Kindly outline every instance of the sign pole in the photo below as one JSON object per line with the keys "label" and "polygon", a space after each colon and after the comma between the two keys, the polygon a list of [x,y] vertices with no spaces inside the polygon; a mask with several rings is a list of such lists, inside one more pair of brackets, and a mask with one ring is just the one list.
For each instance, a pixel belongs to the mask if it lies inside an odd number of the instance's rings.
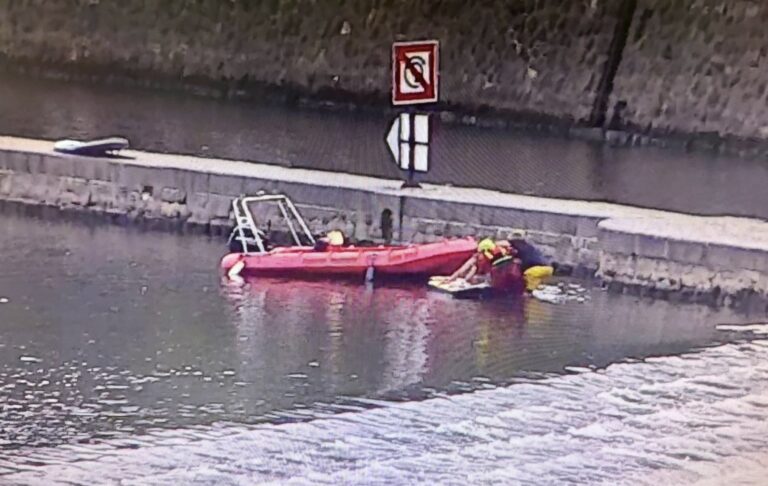
{"label": "sign pole", "polygon": [[[401,187],[402,188],[421,188],[421,186],[415,179],[416,172],[415,167],[415,151],[414,149],[416,140],[415,137],[415,130],[410,130],[408,144],[410,153],[409,158],[408,177]],[[416,122],[415,115],[415,110],[409,105],[405,110],[409,119],[410,126],[414,127]]]}

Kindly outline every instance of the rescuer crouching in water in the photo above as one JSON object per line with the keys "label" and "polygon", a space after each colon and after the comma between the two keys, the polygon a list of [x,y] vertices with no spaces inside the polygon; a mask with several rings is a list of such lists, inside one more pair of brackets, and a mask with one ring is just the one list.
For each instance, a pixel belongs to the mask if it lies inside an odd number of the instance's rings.
{"label": "rescuer crouching in water", "polygon": [[478,244],[477,253],[448,278],[448,282],[461,278],[471,283],[479,281],[478,276],[488,278],[491,286],[495,291],[510,292],[522,292],[520,274],[521,270],[526,291],[530,292],[534,290],[553,274],[554,270],[539,251],[532,245],[520,238],[496,241],[490,239],[484,239]]}
{"label": "rescuer crouching in water", "polygon": [[513,256],[513,251],[507,242],[495,242],[490,239],[483,239],[478,245],[476,254],[471,258],[447,279],[448,282],[461,278],[471,283],[476,282],[484,278],[488,280],[493,290],[503,292],[520,292],[520,270]]}

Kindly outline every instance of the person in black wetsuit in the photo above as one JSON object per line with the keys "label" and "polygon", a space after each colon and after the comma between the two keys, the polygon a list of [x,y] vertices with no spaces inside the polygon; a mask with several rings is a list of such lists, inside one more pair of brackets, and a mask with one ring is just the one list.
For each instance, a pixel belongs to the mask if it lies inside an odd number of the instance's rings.
{"label": "person in black wetsuit", "polygon": [[515,238],[508,241],[516,258],[520,260],[524,278],[526,283],[526,288],[529,292],[534,290],[546,279],[553,275],[554,269],[551,265],[538,249],[523,239],[519,238]]}
{"label": "person in black wetsuit", "polygon": [[518,238],[509,240],[509,244],[514,250],[516,258],[520,259],[523,272],[534,266],[547,266],[548,262],[539,250],[523,239]]}

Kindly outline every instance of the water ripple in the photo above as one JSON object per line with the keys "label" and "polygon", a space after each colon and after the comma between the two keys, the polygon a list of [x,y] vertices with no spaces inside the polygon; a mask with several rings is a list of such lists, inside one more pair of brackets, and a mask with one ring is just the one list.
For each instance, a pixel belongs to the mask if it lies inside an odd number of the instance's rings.
{"label": "water ripple", "polygon": [[[14,471],[5,478],[19,484],[48,484],[58,481],[89,485],[95,480],[134,484],[374,484],[658,484],[659,478],[679,484],[709,481],[713,473],[724,468],[741,478],[762,478],[768,464],[756,451],[768,452],[768,423],[764,420],[768,397],[768,351],[765,340],[710,348],[689,355],[613,365],[600,372],[586,372],[545,379],[546,386],[526,383],[415,402],[393,403],[363,400],[359,409],[308,421],[248,427],[232,425],[158,432],[124,441],[23,451],[26,461],[0,461],[0,470]],[[734,462],[752,470],[751,474],[729,466]]]}

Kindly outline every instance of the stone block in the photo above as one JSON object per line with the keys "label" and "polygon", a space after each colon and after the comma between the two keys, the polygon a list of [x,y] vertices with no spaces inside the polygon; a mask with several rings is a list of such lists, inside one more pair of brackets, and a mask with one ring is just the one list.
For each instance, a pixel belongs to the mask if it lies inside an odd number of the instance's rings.
{"label": "stone block", "polygon": [[364,196],[361,191],[343,188],[323,186],[314,186],[310,184],[281,183],[275,186],[276,192],[285,194],[295,202],[304,204],[331,207],[355,209],[361,209],[360,201]]}
{"label": "stone block", "polygon": [[711,287],[711,279],[713,279],[714,275],[711,270],[701,266],[687,265],[681,268],[680,272],[676,275],[670,271],[668,277],[673,278],[677,276],[679,279],[681,286],[699,289],[707,289]]}
{"label": "stone block", "polygon": [[438,219],[438,207],[441,203],[439,201],[435,201],[417,198],[405,197],[403,200],[403,211],[405,216],[416,218],[433,219]]}
{"label": "stone block", "polygon": [[446,236],[451,237],[460,237],[464,236],[464,232],[465,230],[466,224],[458,223],[452,223],[447,223],[446,230]]}
{"label": "stone block", "polygon": [[170,187],[183,188],[189,177],[184,175],[191,173],[191,171],[184,169],[164,167],[160,168],[155,168],[153,176],[153,183],[154,187],[158,188],[158,192],[162,190],[163,187]]}
{"label": "stone block", "polygon": [[120,175],[123,169],[123,164],[115,161],[110,161],[105,164],[105,171],[99,176],[101,176],[99,180],[102,180],[106,182],[110,182],[115,184],[119,184]]}
{"label": "stone block", "polygon": [[206,209],[207,214],[214,218],[224,219],[229,218],[233,197],[230,197],[217,194],[209,194]]}
{"label": "stone block", "polygon": [[11,191],[11,187],[13,183],[13,172],[6,170],[0,170],[0,197],[6,197],[10,195]]}
{"label": "stone block", "polygon": [[29,153],[27,156],[27,161],[29,168],[29,172],[36,175],[48,173],[45,161],[43,155],[36,153]]}
{"label": "stone block", "polygon": [[530,231],[546,231],[550,232],[550,229],[545,229],[545,225],[544,222],[548,215],[547,213],[536,211],[530,211],[520,210],[515,212],[517,221],[514,222],[514,226]]}
{"label": "stone block", "polygon": [[175,187],[163,187],[161,191],[160,198],[163,202],[172,203],[182,203],[186,201],[186,192],[182,189]]}
{"label": "stone block", "polygon": [[549,213],[544,213],[541,229],[545,232],[571,235],[575,236],[577,233],[578,217],[574,216]]}
{"label": "stone block", "polygon": [[103,174],[105,170],[105,165],[109,162],[105,159],[102,159],[90,157],[86,157],[71,155],[65,155],[57,154],[56,156],[62,159],[66,159],[71,166],[72,170],[68,175],[91,180],[89,179],[103,180]]}
{"label": "stone block", "polygon": [[637,234],[635,238],[635,253],[640,257],[649,258],[666,259],[668,256],[668,248],[666,239],[642,234]]}
{"label": "stone block", "polygon": [[[119,185],[133,191],[144,192],[144,188],[151,188],[153,193],[156,189],[158,190],[163,186],[156,187],[155,176],[157,173],[154,169],[147,167],[131,165],[123,165],[122,170],[118,172],[117,176]],[[95,176],[94,170],[90,175]]]}
{"label": "stone block", "polygon": [[[115,169],[116,163],[110,160],[94,160],[92,163],[92,167],[93,175],[92,179],[99,181],[111,181],[115,176],[117,172]],[[160,172],[156,170],[155,173]]]}
{"label": "stone block", "polygon": [[58,155],[45,154],[40,156],[43,158],[43,164],[47,173],[53,176],[74,176],[74,163],[70,158],[58,156]]}
{"label": "stone block", "polygon": [[9,195],[11,198],[33,200],[34,198],[34,188],[35,186],[32,174],[25,172],[16,172],[13,177]]}
{"label": "stone block", "polygon": [[538,245],[545,245],[553,247],[560,245],[562,235],[543,232],[536,231],[538,232],[528,232],[527,234],[528,238],[533,244]]}
{"label": "stone block", "polygon": [[59,186],[60,190],[64,191],[73,192],[81,191],[86,192],[88,191],[88,180],[80,177],[75,177],[65,176],[59,178]]}
{"label": "stone block", "polygon": [[576,251],[575,258],[575,264],[580,265],[588,269],[593,272],[599,267],[599,259],[600,255],[599,252],[590,250],[585,248],[581,248]]}
{"label": "stone block", "polygon": [[162,207],[163,203],[160,199],[146,193],[142,193],[143,208],[146,216],[154,218],[162,218]]}
{"label": "stone block", "polygon": [[598,236],[598,240],[601,250],[605,252],[610,253],[626,255],[630,255],[634,253],[636,247],[635,234],[613,231],[612,230],[600,229]]}
{"label": "stone block", "polygon": [[672,261],[694,264],[702,264],[707,252],[707,245],[699,242],[675,240],[669,239],[671,240],[667,240],[667,249],[668,247],[667,257]]}
{"label": "stone block", "polygon": [[753,270],[768,273],[768,252],[755,249],[739,248],[732,248],[716,245],[709,245],[707,251],[706,257],[704,261],[709,267],[730,270]]}
{"label": "stone block", "polygon": [[473,209],[474,214],[472,220],[474,222],[481,225],[486,226],[490,226],[498,224],[498,221],[496,217],[496,208],[489,206],[475,206]]}
{"label": "stone block", "polygon": [[[460,216],[462,210],[467,211],[466,205],[447,202],[433,201],[422,201],[421,208],[427,207],[431,208],[427,211],[422,210],[418,215],[424,217],[430,217],[434,219],[445,221],[457,220]],[[410,197],[406,203],[406,209],[408,206],[409,202],[414,200]]]}
{"label": "stone block", "polygon": [[765,275],[768,275],[768,252],[760,250],[744,250],[749,252],[752,256],[751,260],[752,264],[749,268],[753,269]]}
{"label": "stone block", "polygon": [[2,159],[4,162],[3,168],[19,174],[24,173],[30,174],[28,158],[28,154],[24,152],[10,151],[2,151]]}
{"label": "stone block", "polygon": [[194,192],[194,180],[197,173],[191,170],[171,168],[167,168],[163,171],[165,175],[162,181],[163,183],[163,187],[177,188],[187,194]]}
{"label": "stone block", "polygon": [[428,237],[422,233],[417,232],[412,235],[408,241],[415,244],[420,244],[428,242]]}
{"label": "stone block", "polygon": [[710,244],[706,248],[706,253],[703,259],[699,264],[714,269],[720,269],[727,270],[735,268],[746,268],[751,267],[751,262],[744,262],[741,249],[726,246]]}
{"label": "stone block", "polygon": [[91,191],[87,180],[77,177],[61,177],[59,180],[59,194],[61,195],[60,200],[67,204],[81,206],[88,206],[90,199]]}
{"label": "stone block", "polygon": [[206,207],[209,195],[207,193],[197,192],[190,195],[187,200],[187,205],[192,215],[192,218],[198,221],[207,221],[206,212]]}
{"label": "stone block", "polygon": [[[251,196],[255,195],[261,191],[263,191],[268,194],[271,194],[283,191],[278,191],[278,184],[276,181],[272,181],[254,178],[245,178],[243,186],[243,194]],[[301,202],[297,200],[293,202]]]}
{"label": "stone block", "polygon": [[210,174],[208,191],[213,194],[236,197],[244,194],[244,178],[239,176],[235,176],[214,174]]}
{"label": "stone block", "polygon": [[176,202],[161,202],[160,207],[160,213],[162,217],[170,219],[175,219],[180,218],[186,213],[186,209],[185,205],[180,204]]}
{"label": "stone block", "polygon": [[585,238],[581,240],[580,247],[593,252],[599,252],[601,248],[600,243],[597,238]]}
{"label": "stone block", "polygon": [[140,191],[130,190],[120,186],[117,198],[118,200],[117,206],[123,208],[125,212],[132,212],[142,208],[143,203]]}
{"label": "stone block", "polygon": [[104,209],[114,208],[118,201],[118,189],[116,185],[111,182],[92,180],[88,182],[90,197],[89,204]]}
{"label": "stone block", "polygon": [[438,208],[436,211],[448,213],[445,219],[449,221],[460,222],[467,222],[474,221],[473,217],[474,211],[474,206],[466,204],[457,204],[437,201],[436,203]]}
{"label": "stone block", "polygon": [[576,230],[575,235],[579,237],[586,238],[597,238],[598,234],[598,224],[603,219],[584,216],[578,216],[576,220]]}
{"label": "stone block", "polygon": [[190,187],[187,189],[189,193],[209,193],[209,188],[210,174],[203,172],[191,172]]}

